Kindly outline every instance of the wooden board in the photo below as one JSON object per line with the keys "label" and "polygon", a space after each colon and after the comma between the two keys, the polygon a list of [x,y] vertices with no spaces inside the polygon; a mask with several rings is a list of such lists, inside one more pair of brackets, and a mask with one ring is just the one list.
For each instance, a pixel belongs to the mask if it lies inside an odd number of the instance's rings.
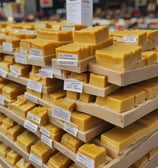
{"label": "wooden board", "polygon": [[155,153],[153,157],[145,164],[143,168],[156,168],[158,165],[158,152],[156,153]]}
{"label": "wooden board", "polygon": [[0,164],[5,168],[13,168],[11,167],[13,166],[8,163],[6,162],[8,161],[4,160],[6,159],[0,156]]}
{"label": "wooden board", "polygon": [[157,77],[158,75],[158,64],[150,65],[152,66],[147,66],[133,70],[128,71],[123,73],[124,72],[119,72],[109,69],[96,65],[93,61],[93,63],[89,63],[89,71],[95,73],[97,73],[103,75],[107,75],[108,77],[108,82],[119,86],[126,86],[130,84],[138,82],[152,78]]}
{"label": "wooden board", "polygon": [[89,57],[80,61],[78,61],[78,66],[70,66],[58,65],[57,63],[57,59],[54,58],[54,60],[53,58],[51,62],[52,66],[52,67],[65,70],[78,73],[86,72],[88,69],[88,64],[93,61],[94,61],[95,57],[94,56],[90,56],[92,57]]}

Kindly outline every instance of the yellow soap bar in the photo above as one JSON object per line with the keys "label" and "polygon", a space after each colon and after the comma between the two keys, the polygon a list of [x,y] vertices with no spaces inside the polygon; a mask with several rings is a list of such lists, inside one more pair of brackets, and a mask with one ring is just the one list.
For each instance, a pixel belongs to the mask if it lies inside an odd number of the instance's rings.
{"label": "yellow soap bar", "polygon": [[158,147],[156,147],[154,148],[147,153],[146,155],[148,158],[149,159],[153,157],[151,156],[154,156],[158,151]]}
{"label": "yellow soap bar", "polygon": [[89,84],[97,87],[104,88],[108,85],[107,82],[107,76],[103,75],[96,74],[92,73],[90,73],[90,77]]}
{"label": "yellow soap bar", "polygon": [[25,158],[21,158],[15,165],[15,168],[36,168],[34,166],[25,160],[23,159]]}
{"label": "yellow soap bar", "polygon": [[70,91],[66,91],[66,98],[74,100],[78,100],[79,98],[80,93],[79,95],[79,93]]}
{"label": "yellow soap bar", "polygon": [[2,124],[2,122],[6,117],[4,114],[0,113],[0,124]]}
{"label": "yellow soap bar", "polygon": [[96,97],[93,95],[92,95],[85,93],[81,93],[79,99],[81,101],[87,103],[94,102]]}
{"label": "yellow soap bar", "polygon": [[106,161],[106,149],[104,147],[98,146],[94,144],[86,144],[82,145],[79,149],[78,152],[88,157],[94,161],[94,168],[97,168],[98,167]]}
{"label": "yellow soap bar", "polygon": [[10,36],[8,35],[7,37],[6,35],[5,42],[7,42],[11,44],[13,49],[16,48],[18,48],[20,43],[20,39],[16,38],[18,37]]}
{"label": "yellow soap bar", "polygon": [[8,152],[11,151],[11,147],[10,149],[6,144],[2,143],[0,143],[0,156],[4,157],[5,158]]}
{"label": "yellow soap bar", "polygon": [[42,30],[38,30],[37,33],[37,38],[49,40],[60,41],[73,41],[73,36],[72,31],[66,31],[68,30],[62,31],[55,31],[51,29],[40,29]]}
{"label": "yellow soap bar", "polygon": [[57,99],[54,103],[54,105],[58,106],[62,108],[71,112],[75,110],[75,105],[76,107],[75,103],[68,99],[62,99],[64,98],[60,99]]}
{"label": "yellow soap bar", "polygon": [[18,153],[13,150],[12,150],[8,152],[6,158],[7,162],[12,165],[15,165],[17,161],[21,159],[21,157]]}
{"label": "yellow soap bar", "polygon": [[7,130],[7,134],[8,138],[12,140],[13,141],[15,141],[18,135],[21,134],[24,130],[24,128],[23,127],[19,125],[15,125],[14,127],[10,128]]}
{"label": "yellow soap bar", "polygon": [[67,133],[66,133],[62,136],[61,143],[62,144],[67,147],[67,148],[75,153],[77,152],[79,148],[83,143],[82,141],[71,135]]}
{"label": "yellow soap bar", "polygon": [[143,157],[134,163],[133,166],[136,168],[143,168],[144,166],[148,161],[148,160],[147,156],[143,156]]}
{"label": "yellow soap bar", "polygon": [[89,73],[88,72],[80,73],[71,72],[70,78],[74,78],[78,80],[83,82],[88,83],[89,79]]}
{"label": "yellow soap bar", "polygon": [[7,117],[4,119],[3,118],[2,124],[6,125],[9,129],[10,128],[16,125],[16,122],[13,120]]}
{"label": "yellow soap bar", "polygon": [[107,39],[108,38],[109,30],[108,32],[108,27],[106,26],[97,26],[95,27],[90,27],[83,29],[79,31],[74,31],[74,40],[75,42],[84,43],[94,43],[96,44],[101,42]]}
{"label": "yellow soap bar", "polygon": [[36,107],[32,109],[27,113],[27,118],[34,123],[39,125],[43,125],[47,123],[48,121],[48,108],[46,107]]}
{"label": "yellow soap bar", "polygon": [[73,113],[72,111],[71,118],[71,122],[75,124],[76,126],[77,124],[78,129],[82,131],[86,131],[98,125],[103,122],[103,121],[99,119],[88,114],[83,113],[75,111]]}
{"label": "yellow soap bar", "polygon": [[31,44],[31,39],[22,39],[20,42],[20,49],[21,53],[22,51],[27,54],[30,52]]}
{"label": "yellow soap bar", "polygon": [[78,168],[74,165],[76,164],[73,164],[68,167],[69,168]]}
{"label": "yellow soap bar", "polygon": [[145,65],[147,66],[151,65],[156,64],[157,60],[156,62],[157,57],[156,59],[157,55],[156,57],[156,52],[150,51],[145,51],[147,52],[142,52],[142,59],[146,60],[145,61]]}
{"label": "yellow soap bar", "polygon": [[31,145],[35,143],[38,139],[38,137],[34,134],[26,130],[27,131],[25,131],[19,135],[17,137],[17,142],[19,146],[23,149],[28,152],[30,152]]}
{"label": "yellow soap bar", "polygon": [[49,158],[49,160],[47,164],[48,168],[67,168],[72,162],[70,159],[63,154],[59,152],[56,153],[56,154]]}
{"label": "yellow soap bar", "polygon": [[27,88],[27,93],[28,93],[36,97],[41,98],[42,98],[43,93],[38,92]]}
{"label": "yellow soap bar", "polygon": [[12,100],[16,100],[16,97],[19,95],[23,94],[25,90],[25,86],[23,86],[19,84],[11,82],[12,83],[10,83],[3,88],[2,91],[2,95],[6,97],[7,99]]}
{"label": "yellow soap bar", "polygon": [[35,155],[39,157],[40,159],[41,157],[42,162],[45,163],[46,163],[51,156],[56,153],[56,149],[54,148],[50,148],[45,144],[41,141],[38,141],[37,143],[31,146],[31,151],[30,152]]}
{"label": "yellow soap bar", "polygon": [[7,85],[4,83],[0,83],[0,94],[2,94],[2,89]]}

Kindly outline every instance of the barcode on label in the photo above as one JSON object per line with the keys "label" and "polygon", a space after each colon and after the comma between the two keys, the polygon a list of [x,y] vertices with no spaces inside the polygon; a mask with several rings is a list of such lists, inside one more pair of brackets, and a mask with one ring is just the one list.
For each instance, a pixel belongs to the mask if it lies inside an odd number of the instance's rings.
{"label": "barcode on label", "polygon": [[6,78],[8,74],[8,72],[2,69],[0,69],[0,76],[4,78]]}
{"label": "barcode on label", "polygon": [[43,163],[41,159],[42,158],[40,158],[37,156],[31,153],[30,152],[29,159],[29,160],[41,167],[42,167]]}
{"label": "barcode on label", "polygon": [[78,65],[78,61],[74,60],[58,59],[57,60],[57,65],[70,66],[77,67]]}
{"label": "barcode on label", "polygon": [[71,114],[70,112],[66,110],[56,106],[54,106],[52,110],[52,117],[59,119],[63,121],[70,122]]}
{"label": "barcode on label", "polygon": [[50,137],[50,131],[49,131],[45,128],[44,127],[40,127],[40,132],[45,135],[49,137]]}
{"label": "barcode on label", "polygon": [[32,89],[33,90],[41,93],[42,91],[42,84],[31,80],[29,80],[27,84],[27,88],[30,89]]}
{"label": "barcode on label", "polygon": [[78,132],[78,128],[77,128],[71,124],[69,123],[64,123],[64,130],[70,134],[76,137]]}
{"label": "barcode on label", "polygon": [[31,131],[31,132],[36,133],[38,129],[38,126],[35,124],[27,120],[25,120],[24,124],[24,128],[26,128]]}
{"label": "barcode on label", "polygon": [[35,123],[40,124],[41,120],[42,119],[37,116],[29,112],[27,114],[27,118],[34,121]]}
{"label": "barcode on label", "polygon": [[53,140],[44,135],[41,135],[41,141],[43,142],[51,148],[52,148],[53,144]]}

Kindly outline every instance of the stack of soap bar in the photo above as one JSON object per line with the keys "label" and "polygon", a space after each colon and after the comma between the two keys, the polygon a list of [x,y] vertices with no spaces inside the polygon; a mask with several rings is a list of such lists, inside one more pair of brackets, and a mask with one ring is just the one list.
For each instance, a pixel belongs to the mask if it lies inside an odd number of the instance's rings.
{"label": "stack of soap bar", "polygon": [[6,97],[7,99],[12,100],[16,100],[17,96],[23,94],[25,90],[25,86],[23,86],[19,84],[11,82],[9,84],[2,88],[2,95]]}
{"label": "stack of soap bar", "polygon": [[8,72],[10,71],[10,64],[11,66],[14,62],[14,57],[10,55],[5,55],[4,57],[0,62],[0,68]]}
{"label": "stack of soap bar", "polygon": [[87,103],[94,102],[96,97],[93,95],[92,95],[85,93],[81,93],[79,99],[81,101]]}
{"label": "stack of soap bar", "polygon": [[71,118],[71,122],[75,124],[76,126],[77,124],[78,129],[82,131],[86,131],[102,123],[103,121],[99,119],[88,114],[83,113],[75,111],[73,113],[72,111]]}
{"label": "stack of soap bar", "polygon": [[114,70],[123,72],[126,71],[130,70],[135,69],[137,68],[139,63],[142,61],[141,56],[141,47],[135,46],[130,44],[118,43],[114,43],[114,44],[101,50],[97,50],[96,53],[96,64],[103,67]]}
{"label": "stack of soap bar", "polygon": [[54,168],[52,167],[57,168],[67,168],[72,162],[70,159],[61,153],[59,152],[56,153],[56,154],[49,158],[49,160],[47,164],[48,168]]}
{"label": "stack of soap bar", "polygon": [[74,100],[78,100],[79,98],[80,93],[79,95],[79,93],[70,91],[66,91],[66,98]]}
{"label": "stack of soap bar", "polygon": [[56,153],[56,149],[54,148],[50,148],[45,144],[41,141],[38,141],[37,143],[31,146],[31,151],[30,152],[35,155],[39,157],[42,161],[44,163],[46,163],[51,156]]}
{"label": "stack of soap bar", "polygon": [[27,118],[32,122],[39,125],[45,125],[48,121],[48,108],[46,107],[42,107],[38,106],[40,107],[36,107],[31,110],[27,113]]}
{"label": "stack of soap bar", "polygon": [[157,60],[157,57],[156,52],[150,51],[145,51],[147,52],[142,52],[142,58],[145,62],[145,65],[148,66],[155,64],[156,64]]}
{"label": "stack of soap bar", "polygon": [[79,148],[83,143],[82,141],[71,135],[67,133],[66,133],[62,136],[61,143],[62,144],[75,153],[77,152]]}
{"label": "stack of soap bar", "polygon": [[15,168],[36,168],[34,166],[25,160],[23,159],[25,158],[21,158],[15,165]]}
{"label": "stack of soap bar", "polygon": [[87,157],[93,161],[94,161],[94,168],[96,168],[105,163],[106,159],[106,149],[103,147],[98,146],[94,144],[85,144],[81,146],[78,151],[79,153]]}
{"label": "stack of soap bar", "polygon": [[17,161],[21,159],[21,157],[18,153],[13,150],[12,150],[8,152],[6,158],[7,162],[12,165],[15,165]]}
{"label": "stack of soap bar", "polygon": [[70,78],[74,78],[78,80],[83,82],[88,83],[89,79],[89,73],[88,72],[80,73],[71,72]]}
{"label": "stack of soap bar", "polygon": [[108,85],[107,82],[107,76],[97,74],[91,73],[90,72],[90,77],[89,84],[97,87],[104,88]]}
{"label": "stack of soap bar", "polygon": [[1,142],[0,145],[0,156],[4,157],[5,158],[8,152],[11,151],[11,148],[10,148],[5,144]]}
{"label": "stack of soap bar", "polygon": [[26,130],[27,131],[25,131],[19,135],[17,137],[17,142],[19,146],[23,149],[28,152],[30,152],[31,145],[33,145],[38,139],[38,137],[34,134]]}

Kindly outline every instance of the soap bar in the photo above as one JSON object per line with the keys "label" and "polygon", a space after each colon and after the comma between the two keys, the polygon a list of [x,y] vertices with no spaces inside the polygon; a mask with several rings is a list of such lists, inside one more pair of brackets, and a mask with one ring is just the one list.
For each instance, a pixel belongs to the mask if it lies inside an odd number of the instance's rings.
{"label": "soap bar", "polygon": [[38,92],[27,88],[27,93],[28,93],[36,97],[41,98],[42,98],[43,93]]}
{"label": "soap bar", "polygon": [[78,100],[79,98],[80,93],[79,95],[79,93],[70,91],[66,91],[66,98],[74,100]]}
{"label": "soap bar", "polygon": [[79,99],[81,101],[87,103],[94,102],[96,97],[93,95],[92,95],[85,93],[81,93]]}
{"label": "soap bar", "polygon": [[25,158],[21,158],[15,165],[15,168],[36,168],[34,166],[25,160],[23,159]]}
{"label": "soap bar", "polygon": [[143,157],[134,163],[134,167],[136,168],[140,168],[145,166],[144,165],[148,162],[148,160],[147,156],[143,156]]}
{"label": "soap bar", "polygon": [[67,168],[72,162],[70,159],[61,153],[59,152],[56,153],[56,154],[49,158],[49,160],[47,164],[48,168]]}
{"label": "soap bar", "polygon": [[62,136],[61,143],[62,144],[67,147],[67,148],[75,153],[77,152],[79,148],[83,143],[82,141],[71,135],[67,133],[66,133]]}
{"label": "soap bar", "polygon": [[31,151],[30,152],[35,155],[39,157],[40,159],[41,157],[42,162],[45,163],[46,163],[51,156],[56,153],[56,149],[54,148],[50,148],[45,144],[41,141],[38,141],[37,143],[31,146]]}
{"label": "soap bar", "polygon": [[9,129],[10,128],[16,125],[16,122],[13,120],[7,117],[4,119],[3,118],[2,124],[6,125]]}
{"label": "soap bar", "polygon": [[150,51],[145,51],[147,52],[142,52],[142,59],[146,60],[145,61],[145,65],[148,66],[155,64],[156,64],[156,58],[157,60],[156,56],[156,52]]}
{"label": "soap bar", "polygon": [[38,137],[34,134],[26,130],[27,131],[25,131],[19,135],[17,137],[17,142],[19,146],[23,149],[28,152],[30,152],[31,145],[33,145],[38,139]]}
{"label": "soap bar", "polygon": [[4,143],[0,143],[0,150],[1,148],[0,152],[0,156],[1,156],[5,158],[8,152],[11,151],[11,148],[10,148],[6,145]]}
{"label": "soap bar", "polygon": [[90,77],[89,84],[97,87],[104,88],[108,85],[107,82],[107,76],[103,75],[96,74],[92,73],[90,73]]}
{"label": "soap bar", "polygon": [[94,144],[86,144],[82,145],[79,149],[78,152],[88,157],[94,161],[94,168],[97,168],[98,167],[106,161],[106,149],[104,147],[98,146]]}
{"label": "soap bar", "polygon": [[14,57],[11,55],[5,55],[3,59],[5,62],[14,63]]}
{"label": "soap bar", "polygon": [[13,49],[16,48],[18,48],[20,43],[20,39],[19,39],[16,37],[8,35],[7,37],[6,35],[5,42],[7,42],[11,44]]}
{"label": "soap bar", "polygon": [[94,43],[96,44],[101,42],[107,39],[108,37],[108,27],[106,26],[97,26],[95,27],[90,27],[83,29],[79,31],[74,31],[74,40],[75,42],[84,43]]}
{"label": "soap bar", "polygon": [[12,150],[8,152],[6,158],[7,162],[12,165],[15,165],[17,161],[21,159],[21,157],[18,153],[13,150]]}
{"label": "soap bar", "polygon": [[75,124],[76,126],[77,124],[78,129],[82,131],[86,131],[98,125],[103,122],[103,121],[99,119],[88,114],[83,113],[75,111],[74,110],[71,114],[71,122]]}
{"label": "soap bar", "polygon": [[89,73],[88,72],[80,73],[71,72],[70,78],[74,78],[78,80],[83,82],[88,83],[89,79]]}

